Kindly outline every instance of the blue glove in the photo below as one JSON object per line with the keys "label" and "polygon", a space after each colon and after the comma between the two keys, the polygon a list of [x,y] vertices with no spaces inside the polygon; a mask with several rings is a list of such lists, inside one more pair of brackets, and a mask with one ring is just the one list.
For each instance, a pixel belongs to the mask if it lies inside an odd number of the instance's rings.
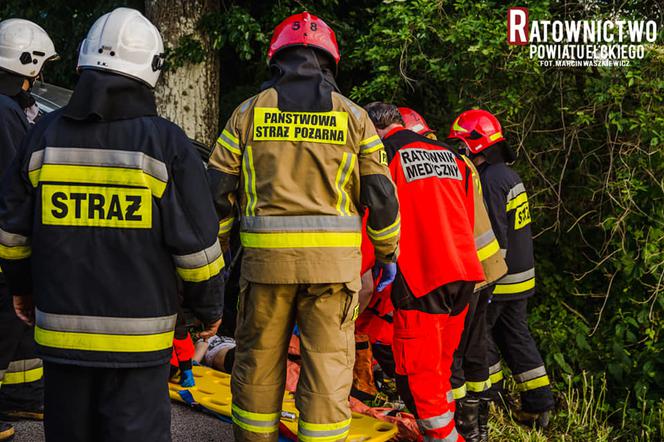
{"label": "blue glove", "polygon": [[374,279],[380,274],[380,279],[376,288],[376,292],[381,292],[394,281],[397,271],[397,263],[386,263],[378,261],[377,260],[372,272]]}
{"label": "blue glove", "polygon": [[181,386],[187,388],[193,387],[195,384],[193,373],[191,369],[187,370],[182,371],[180,383]]}

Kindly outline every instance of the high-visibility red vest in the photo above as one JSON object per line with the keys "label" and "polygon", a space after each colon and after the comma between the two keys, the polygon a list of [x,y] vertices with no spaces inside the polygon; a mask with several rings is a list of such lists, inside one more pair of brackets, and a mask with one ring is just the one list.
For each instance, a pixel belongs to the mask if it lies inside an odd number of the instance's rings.
{"label": "high-visibility red vest", "polygon": [[388,154],[392,156],[390,167],[393,180],[396,185],[400,204],[401,226],[400,254],[398,260],[399,269],[414,296],[421,297],[437,288],[454,281],[478,282],[484,280],[484,273],[478,258],[473,236],[474,210],[472,179],[470,170],[461,158],[442,144],[402,128],[398,128],[388,133],[383,140]]}

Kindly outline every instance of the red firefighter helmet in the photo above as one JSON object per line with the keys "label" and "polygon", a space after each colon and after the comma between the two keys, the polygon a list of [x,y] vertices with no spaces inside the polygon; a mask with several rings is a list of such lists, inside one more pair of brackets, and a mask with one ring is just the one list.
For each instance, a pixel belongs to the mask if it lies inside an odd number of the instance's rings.
{"label": "red firefighter helmet", "polygon": [[405,127],[410,130],[424,136],[434,132],[428,125],[421,115],[417,112],[411,108],[403,107],[398,108],[404,122]]}
{"label": "red firefighter helmet", "polygon": [[450,130],[449,138],[454,138],[462,140],[474,155],[501,141],[505,140],[500,123],[494,115],[484,110],[478,109],[463,112],[460,116],[455,119]]}
{"label": "red firefighter helmet", "polygon": [[310,46],[324,51],[330,55],[338,65],[340,58],[339,49],[334,31],[320,18],[305,11],[301,13],[290,16],[283,21],[275,28],[268,51],[268,62],[278,51],[287,47],[298,46]]}

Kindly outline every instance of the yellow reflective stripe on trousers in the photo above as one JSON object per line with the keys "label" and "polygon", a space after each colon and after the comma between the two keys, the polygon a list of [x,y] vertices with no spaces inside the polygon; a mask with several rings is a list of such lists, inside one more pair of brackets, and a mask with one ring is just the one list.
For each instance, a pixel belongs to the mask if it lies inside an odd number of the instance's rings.
{"label": "yellow reflective stripe on trousers", "polygon": [[461,399],[465,397],[467,393],[467,388],[465,384],[460,387],[452,389],[454,399],[456,400]]}
{"label": "yellow reflective stripe on trousers", "polygon": [[219,228],[218,235],[220,236],[227,233],[231,231],[235,218],[233,217],[229,217],[219,221]]}
{"label": "yellow reflective stripe on trousers", "polygon": [[339,214],[343,216],[350,216],[350,197],[345,189],[350,179],[354,167],[356,156],[349,153],[343,153],[341,162],[335,178],[335,187],[337,191],[337,201],[336,208]]}
{"label": "yellow reflective stripe on trousers", "polygon": [[398,214],[396,220],[391,224],[384,228],[377,230],[372,229],[371,227],[367,225],[367,233],[370,238],[379,241],[387,240],[399,234],[400,230],[400,217]]}
{"label": "yellow reflective stripe on trousers", "polygon": [[478,258],[481,261],[483,261],[490,257],[499,252],[500,248],[499,244],[495,238],[494,240],[487,245],[477,250]]}
{"label": "yellow reflective stripe on trousers", "polygon": [[360,247],[362,238],[361,233],[357,232],[297,232],[263,233],[241,232],[240,236],[242,245],[249,248],[308,248],[331,247]]}
{"label": "yellow reflective stripe on trousers", "polygon": [[31,246],[7,246],[3,244],[0,244],[0,258],[8,260],[18,260],[27,258],[31,256]]}
{"label": "yellow reflective stripe on trousers", "polygon": [[160,198],[164,193],[167,183],[149,175],[140,169],[135,169],[115,167],[70,165],[44,164],[41,168],[29,172],[29,177],[32,184],[35,188],[40,182],[48,181],[70,183],[101,184],[109,184],[113,185],[145,187],[149,188],[154,196]]}
{"label": "yellow reflective stripe on trousers", "polygon": [[280,417],[280,413],[260,413],[250,412],[242,409],[233,403],[231,409],[233,423],[244,430],[256,433],[270,433],[278,431]]}
{"label": "yellow reflective stripe on trousers", "polygon": [[348,435],[350,428],[351,418],[340,422],[327,424],[318,424],[305,422],[301,418],[298,423],[298,440],[309,442],[320,441],[320,442],[341,440],[345,440]]}
{"label": "yellow reflective stripe on trousers", "polygon": [[2,383],[6,385],[11,385],[34,382],[37,381],[43,377],[43,367],[40,367],[20,372],[11,372],[7,371],[4,376]]}
{"label": "yellow reflective stripe on trousers", "polygon": [[502,381],[504,378],[504,376],[502,370],[498,372],[490,375],[489,379],[492,385],[495,385]]}
{"label": "yellow reflective stripe on trousers", "polygon": [[129,335],[68,332],[48,330],[35,325],[35,341],[40,345],[47,347],[75,350],[110,352],[147,352],[164,350],[171,347],[174,334],[173,331],[162,333],[147,335]]}
{"label": "yellow reflective stripe on trousers", "polygon": [[549,379],[547,375],[541,377],[521,383],[517,383],[516,388],[520,392],[532,390],[546,386],[550,385]]}
{"label": "yellow reflective stripe on trousers", "polygon": [[41,379],[43,375],[42,360],[37,358],[29,359],[11,361],[5,371],[0,372],[0,379],[6,384],[17,384],[33,382]]}
{"label": "yellow reflective stripe on trousers", "polygon": [[492,384],[490,378],[485,381],[478,382],[466,381],[466,386],[468,391],[478,393],[483,392],[490,389]]}
{"label": "yellow reflective stripe on trousers", "polygon": [[515,294],[527,291],[535,287],[535,277],[520,283],[512,284],[496,284],[493,294]]}
{"label": "yellow reflective stripe on trousers", "polygon": [[236,155],[241,155],[242,153],[240,149],[239,142],[238,138],[232,135],[228,130],[224,129],[219,137],[217,141],[220,145]]}
{"label": "yellow reflective stripe on trousers", "polygon": [[242,164],[244,179],[244,184],[246,199],[245,215],[250,216],[255,215],[255,208],[257,203],[256,182],[256,175],[253,162],[253,154],[251,146],[247,146],[243,157]]}

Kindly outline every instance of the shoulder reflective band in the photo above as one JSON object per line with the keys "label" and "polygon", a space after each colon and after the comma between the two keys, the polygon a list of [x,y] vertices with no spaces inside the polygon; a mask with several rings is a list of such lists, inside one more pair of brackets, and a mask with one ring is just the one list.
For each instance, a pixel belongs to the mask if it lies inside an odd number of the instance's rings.
{"label": "shoulder reflective band", "polygon": [[36,187],[41,182],[48,181],[70,183],[105,184],[144,187],[149,188],[154,196],[161,197],[168,181],[168,172],[165,164],[142,152],[98,149],[54,147],[48,147],[43,150],[35,152],[31,156],[29,164],[29,177],[32,185]]}
{"label": "shoulder reflective band", "polygon": [[257,202],[256,183],[256,175],[253,162],[252,146],[247,146],[245,149],[242,161],[242,167],[244,179],[244,184],[246,199],[245,215],[249,216],[254,215]]}
{"label": "shoulder reflective band", "polygon": [[239,427],[247,431],[257,433],[270,433],[278,431],[280,418],[280,413],[260,413],[250,412],[242,409],[233,403],[231,409],[233,423]]}
{"label": "shoulder reflective band", "polygon": [[474,239],[479,261],[483,261],[490,257],[499,252],[500,247],[496,239],[493,231],[490,229]]}
{"label": "shoulder reflective band", "polygon": [[0,228],[0,258],[8,260],[18,260],[28,258],[31,254],[31,248],[29,244],[29,238],[21,235],[8,232]]}
{"label": "shoulder reflective band", "polygon": [[360,142],[360,155],[366,155],[375,152],[383,148],[383,144],[381,140],[377,134],[373,136],[368,138]]}
{"label": "shoulder reflective band", "polygon": [[67,315],[47,313],[37,309],[35,320],[35,339],[38,344],[47,347],[76,350],[120,352],[149,352],[169,349],[172,345],[173,333],[177,315],[147,318],[131,318]]}
{"label": "shoulder reflective band", "polygon": [[242,231],[247,232],[323,232],[329,231],[336,232],[361,232],[362,222],[359,216],[313,216],[256,216],[242,217],[240,223]]}
{"label": "shoulder reflective band", "polygon": [[231,231],[235,219],[234,217],[230,217],[224,219],[219,222],[219,227],[218,236],[224,235],[225,234]]}
{"label": "shoulder reflective band", "polygon": [[367,233],[370,238],[376,241],[383,241],[392,238],[400,233],[400,216],[397,216],[396,220],[391,224],[383,229],[375,230],[367,225]]}
{"label": "shoulder reflective band", "polygon": [[216,239],[213,245],[201,251],[186,255],[173,255],[178,275],[185,281],[190,282],[199,282],[206,281],[218,274],[224,266],[224,261],[221,248],[219,243]]}
{"label": "shoulder reflective band", "polygon": [[494,289],[494,294],[514,294],[524,292],[533,289],[535,286],[535,272],[534,268],[532,268],[523,272],[512,274],[508,274],[499,280]]}
{"label": "shoulder reflective band", "polygon": [[446,427],[454,418],[454,414],[451,410],[437,416],[421,419],[417,419],[418,426],[425,430],[435,430]]}
{"label": "shoulder reflective band", "polygon": [[233,135],[226,129],[224,129],[219,137],[217,141],[220,145],[232,153],[238,155],[242,154],[239,143],[239,139]]}
{"label": "shoulder reflective band", "polygon": [[515,209],[523,204],[528,202],[528,198],[526,193],[524,192],[511,199],[507,204],[506,208],[507,209],[505,210],[510,211]]}
{"label": "shoulder reflective band", "polygon": [[491,383],[490,379],[488,379],[480,382],[476,382],[466,381],[466,386],[468,391],[472,392],[479,393],[486,391],[490,389],[492,384]]}
{"label": "shoulder reflective band", "polygon": [[347,438],[350,428],[351,418],[340,422],[327,424],[316,424],[306,422],[300,419],[298,423],[298,440],[306,442],[311,442],[318,441],[322,442],[344,440]]}
{"label": "shoulder reflective band", "polygon": [[360,247],[361,243],[362,237],[360,232],[302,232],[262,233],[241,232],[241,242],[244,247],[251,248],[331,248],[340,247],[355,248]]}
{"label": "shoulder reflective band", "polygon": [[461,387],[455,388],[452,391],[454,399],[457,400],[461,399],[465,397],[466,397],[467,392],[467,388],[465,383]]}
{"label": "shoulder reflective band", "polygon": [[514,375],[514,378],[517,384],[517,391],[525,391],[532,390],[546,386],[550,384],[546,371],[545,366],[540,366],[520,374]]}
{"label": "shoulder reflective band", "polygon": [[36,381],[42,378],[43,374],[42,361],[36,358],[35,359],[31,359],[15,361],[10,362],[3,379],[0,375],[0,378],[5,385],[28,383]]}
{"label": "shoulder reflective band", "polygon": [[338,169],[335,180],[335,185],[338,197],[337,199],[336,208],[339,214],[345,216],[350,216],[350,205],[351,199],[347,192],[346,187],[351,177],[355,162],[357,156],[346,152],[342,156],[342,160]]}
{"label": "shoulder reflective band", "polygon": [[339,111],[323,112],[284,112],[276,108],[255,107],[254,111],[253,126],[253,141],[278,141],[307,142],[331,144],[345,145],[347,141],[348,125],[348,113]]}

